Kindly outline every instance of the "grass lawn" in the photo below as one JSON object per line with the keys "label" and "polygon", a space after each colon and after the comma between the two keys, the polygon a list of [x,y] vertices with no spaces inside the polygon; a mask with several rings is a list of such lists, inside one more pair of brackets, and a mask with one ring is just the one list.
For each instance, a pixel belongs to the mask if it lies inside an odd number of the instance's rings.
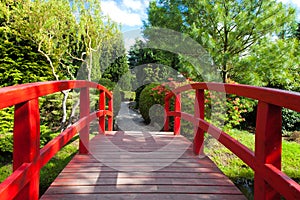
{"label": "grass lawn", "polygon": [[[78,148],[78,140],[72,142],[67,145],[52,158],[41,170],[40,175],[40,195],[42,195],[58,175],[64,168],[72,158],[77,152]],[[0,158],[1,159],[0,166],[0,182],[1,182],[7,178],[12,172],[12,157],[8,155],[5,155]]]}
{"label": "grass lawn", "polygon": [[[214,139],[208,136],[205,142],[205,152],[218,166],[243,192],[249,199],[253,199],[253,180],[254,174],[251,168],[250,168],[241,160],[222,145]],[[282,145],[282,169],[284,173],[285,173],[299,183],[300,183],[300,157],[297,155],[300,155],[300,144],[294,142],[290,142],[283,140]],[[226,132],[253,151],[254,149],[254,135],[246,131],[242,131],[235,129]]]}

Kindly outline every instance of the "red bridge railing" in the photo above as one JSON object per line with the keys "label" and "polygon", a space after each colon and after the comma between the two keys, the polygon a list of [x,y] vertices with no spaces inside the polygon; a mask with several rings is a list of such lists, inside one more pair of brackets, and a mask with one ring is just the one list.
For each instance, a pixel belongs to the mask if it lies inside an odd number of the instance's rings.
{"label": "red bridge railing", "polygon": [[[195,127],[194,134],[194,140],[193,145],[195,154],[199,154],[203,153],[204,131],[210,134],[252,168],[255,172],[254,181],[254,198],[258,200],[265,199],[280,199],[280,194],[288,199],[300,199],[300,185],[294,181],[281,171],[281,159],[282,143],[281,128],[282,122],[281,109],[284,107],[295,111],[300,112],[300,94],[286,91],[244,85],[212,83],[195,83],[177,88],[167,95],[165,99],[165,107],[167,118],[165,125],[165,131],[169,130],[169,117],[174,116],[174,135],[180,134],[180,122],[181,118],[193,123]],[[204,90],[223,92],[227,94],[232,94],[258,100],[258,105],[256,121],[255,146],[255,152],[253,152],[245,146],[215,126],[204,120]],[[181,93],[189,90],[195,90],[195,111],[194,115],[181,112]],[[170,111],[170,99],[175,97],[174,111]]]}
{"label": "red bridge railing", "polygon": [[[89,123],[99,117],[99,127],[100,133],[105,133],[105,123],[106,115],[108,118],[108,130],[112,131],[113,113],[113,103],[112,94],[104,87],[96,83],[85,81],[51,81],[49,82],[33,83],[8,87],[0,89],[0,109],[15,105],[14,119],[13,146],[13,173],[5,181],[0,184],[0,199],[9,199],[34,200],[39,198],[39,179],[40,169],[65,145],[80,131],[79,153],[84,154],[88,153],[89,135]],[[47,144],[40,150],[40,114],[39,110],[38,97],[65,90],[74,89],[80,87],[80,119],[74,124],[68,128]],[[99,101],[99,110],[90,114],[90,110],[89,87],[100,90]],[[108,110],[105,109],[106,105],[106,98],[108,98]]]}

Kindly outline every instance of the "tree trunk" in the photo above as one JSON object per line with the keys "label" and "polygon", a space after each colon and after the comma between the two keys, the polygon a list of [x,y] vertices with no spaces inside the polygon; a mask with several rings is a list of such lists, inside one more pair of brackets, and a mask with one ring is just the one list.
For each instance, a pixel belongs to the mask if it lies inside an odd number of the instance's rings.
{"label": "tree trunk", "polygon": [[222,74],[222,79],[223,83],[226,83],[226,81],[228,77],[227,67],[225,63],[222,67],[221,76]]}

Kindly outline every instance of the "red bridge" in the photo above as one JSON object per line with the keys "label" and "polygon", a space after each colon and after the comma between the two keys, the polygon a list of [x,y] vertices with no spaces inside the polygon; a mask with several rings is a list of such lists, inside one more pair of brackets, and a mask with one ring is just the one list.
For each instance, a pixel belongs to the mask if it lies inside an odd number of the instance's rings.
{"label": "red bridge", "polygon": [[[9,87],[0,89],[0,109],[15,105],[14,122],[13,173],[0,186],[0,199],[12,199],[33,200],[39,198],[39,179],[40,169],[65,145],[79,132],[79,152],[51,185],[41,199],[168,199],[246,199],[234,185],[216,166],[208,157],[198,155],[203,154],[204,132],[210,134],[252,168],[255,172],[254,183],[254,199],[278,199],[282,196],[288,199],[300,199],[300,186],[281,171],[281,111],[282,107],[300,112],[300,94],[286,91],[242,85],[237,85],[214,83],[196,83],[178,88],[166,96],[165,107],[166,113],[165,132],[144,133],[133,130],[129,135],[124,132],[118,132],[112,131],[113,119],[113,98],[111,93],[104,87],[95,83],[86,81],[58,81],[54,82],[33,83]],[[209,90],[234,94],[258,100],[258,105],[254,152],[218,128],[204,120],[204,90]],[[38,97],[61,91],[80,87],[80,119],[41,149],[40,148],[40,118]],[[196,94],[194,115],[181,112],[180,94],[188,90],[195,90]],[[180,134],[180,119],[192,122],[195,127],[195,137],[192,143]],[[100,93],[99,100],[99,108],[96,112],[90,113],[89,100],[89,88],[99,89]],[[90,122],[99,118],[99,134],[89,141],[89,130]],[[174,117],[174,132],[170,134],[169,129],[169,117]],[[174,111],[170,111],[170,101],[173,97],[175,101]],[[161,154],[146,154],[160,149]],[[133,158],[123,152],[132,152]],[[147,135],[146,140],[139,137]],[[117,150],[113,147],[118,146],[122,148]],[[104,127],[107,121],[108,127]]]}

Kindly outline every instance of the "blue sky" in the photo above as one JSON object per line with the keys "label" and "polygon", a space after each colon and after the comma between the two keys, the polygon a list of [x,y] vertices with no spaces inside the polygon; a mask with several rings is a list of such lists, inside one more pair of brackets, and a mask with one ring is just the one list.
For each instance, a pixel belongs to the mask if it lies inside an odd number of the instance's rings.
{"label": "blue sky", "polygon": [[143,24],[143,20],[147,20],[147,8],[151,0],[102,0],[101,3],[102,10],[104,14],[109,15],[112,20],[122,25],[122,31],[124,32],[132,30],[139,29]]}
{"label": "blue sky", "polygon": [[[127,32],[127,31],[139,29],[143,25],[142,21],[147,19],[147,8],[151,0],[102,0],[101,3],[102,10],[104,14],[109,15],[112,20],[122,25],[122,32]],[[286,4],[293,5],[291,6],[296,7],[298,15],[298,21],[300,21],[300,0],[277,0]]]}

